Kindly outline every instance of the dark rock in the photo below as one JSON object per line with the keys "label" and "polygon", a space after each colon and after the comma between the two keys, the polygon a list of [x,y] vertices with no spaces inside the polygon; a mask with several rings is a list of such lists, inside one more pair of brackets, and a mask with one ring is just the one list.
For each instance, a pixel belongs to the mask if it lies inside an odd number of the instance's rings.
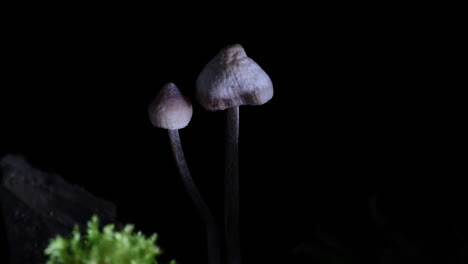
{"label": "dark rock", "polygon": [[[4,222],[4,220],[1,213],[1,204],[3,200],[2,199],[3,187],[0,186],[0,259],[2,262],[3,263],[9,263],[9,257],[7,244],[6,237],[6,232]],[[0,175],[0,180],[1,178],[1,173]]]}
{"label": "dark rock", "polygon": [[0,233],[0,237],[4,236],[8,246],[10,259],[12,264],[21,264],[44,263],[45,259],[43,252],[47,246],[50,239],[58,235],[66,235],[70,233],[74,225],[78,224],[81,229],[85,228],[87,222],[94,214],[98,216],[103,224],[117,221],[115,205],[109,202],[95,197],[81,187],[72,185],[57,175],[44,172],[31,167],[24,158],[10,155],[3,158],[0,163],[3,175],[0,187],[0,202],[3,219],[0,223],[4,225],[4,234]]}

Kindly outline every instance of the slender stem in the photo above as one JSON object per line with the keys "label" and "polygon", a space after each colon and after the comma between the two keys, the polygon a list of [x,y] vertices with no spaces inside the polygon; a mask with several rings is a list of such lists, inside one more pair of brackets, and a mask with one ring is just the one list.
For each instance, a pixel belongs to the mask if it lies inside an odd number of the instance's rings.
{"label": "slender stem", "polygon": [[239,107],[229,108],[227,111],[226,142],[225,191],[225,228],[228,264],[240,264],[241,262],[240,240],[239,223],[239,180],[238,157],[239,120]]}
{"label": "slender stem", "polygon": [[208,251],[209,264],[220,264],[220,259],[219,238],[218,229],[213,216],[195,184],[188,168],[181,144],[178,130],[168,130],[172,151],[183,183],[192,201],[206,225],[206,231]]}

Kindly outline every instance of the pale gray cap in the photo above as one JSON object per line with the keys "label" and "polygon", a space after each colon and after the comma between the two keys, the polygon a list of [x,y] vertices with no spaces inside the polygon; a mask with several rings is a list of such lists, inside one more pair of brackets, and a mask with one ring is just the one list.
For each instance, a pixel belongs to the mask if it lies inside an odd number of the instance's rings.
{"label": "pale gray cap", "polygon": [[222,110],[243,105],[260,105],[265,103],[271,99],[273,95],[273,86],[271,80],[265,71],[254,61],[247,56],[242,46],[238,44],[234,44],[224,48],[207,64],[198,77],[196,84],[196,97],[199,103],[209,111]]}
{"label": "pale gray cap", "polygon": [[193,113],[192,105],[189,99],[183,95],[177,86],[173,83],[167,83],[162,88],[154,100],[150,104],[148,111],[150,120],[153,125],[157,127],[171,130],[180,129],[186,127],[190,121]]}

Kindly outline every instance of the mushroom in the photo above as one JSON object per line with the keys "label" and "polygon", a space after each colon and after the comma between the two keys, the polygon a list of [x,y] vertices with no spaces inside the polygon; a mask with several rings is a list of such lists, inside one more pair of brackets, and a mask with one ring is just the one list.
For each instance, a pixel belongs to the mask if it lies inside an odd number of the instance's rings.
{"label": "mushroom", "polygon": [[184,185],[192,201],[206,225],[206,229],[208,249],[209,264],[220,264],[219,242],[218,231],[213,215],[202,197],[194,182],[188,167],[183,151],[179,135],[178,130],[187,126],[192,116],[193,111],[191,102],[187,97],[183,96],[178,87],[173,83],[167,83],[162,88],[154,100],[150,103],[148,111],[150,120],[154,126],[168,130],[171,147],[173,154],[175,160]]}
{"label": "mushroom", "polygon": [[226,47],[219,52],[204,68],[198,77],[196,84],[196,97],[199,103],[209,111],[223,110],[227,109],[226,146],[225,183],[225,227],[228,261],[229,264],[239,264],[241,261],[239,227],[239,183],[238,160],[239,114],[239,106],[244,105],[260,105],[265,103],[271,99],[273,95],[273,86],[270,78],[258,64],[247,56],[242,46],[238,44],[234,44]]}

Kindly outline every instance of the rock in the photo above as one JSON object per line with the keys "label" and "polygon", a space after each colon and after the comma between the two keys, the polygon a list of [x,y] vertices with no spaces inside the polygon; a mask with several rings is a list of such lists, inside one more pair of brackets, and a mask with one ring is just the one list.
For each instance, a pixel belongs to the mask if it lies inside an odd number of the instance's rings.
{"label": "rock", "polygon": [[[6,238],[6,233],[5,229],[4,220],[2,216],[1,203],[2,205],[3,198],[2,200],[3,187],[0,186],[0,259],[1,263],[10,263],[8,257],[8,248]],[[1,173],[0,175],[0,180],[1,178]]]}
{"label": "rock", "polygon": [[82,188],[68,183],[58,175],[40,171],[30,166],[23,157],[8,155],[1,160],[2,176],[0,188],[0,203],[3,222],[5,235],[0,232],[0,237],[6,237],[11,264],[19,264],[44,263],[46,258],[43,253],[50,239],[58,235],[66,235],[70,233],[74,225],[78,224],[81,229],[85,228],[87,222],[94,214],[98,216],[103,224],[116,222],[116,206],[110,202],[97,198]]}

